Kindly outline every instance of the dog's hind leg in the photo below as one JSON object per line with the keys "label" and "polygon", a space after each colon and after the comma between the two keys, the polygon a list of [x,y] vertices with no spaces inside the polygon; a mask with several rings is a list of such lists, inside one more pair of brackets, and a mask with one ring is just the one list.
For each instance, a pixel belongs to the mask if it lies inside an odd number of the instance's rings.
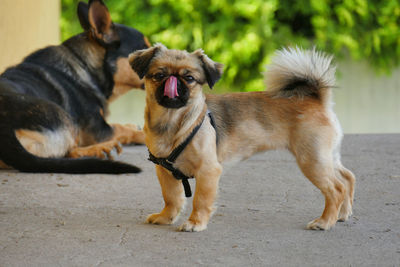
{"label": "dog's hind leg", "polygon": [[333,149],[332,156],[333,156],[335,173],[336,177],[343,183],[346,188],[346,192],[343,203],[341,207],[339,212],[338,221],[345,221],[352,215],[353,197],[354,199],[355,179],[356,181],[354,174],[349,170],[344,167],[341,162],[340,148],[343,135],[339,124],[335,114],[332,114],[333,125],[336,130],[335,132],[337,133],[334,139]]}
{"label": "dog's hind leg", "polygon": [[338,221],[346,221],[352,214],[352,209],[354,196],[355,180],[356,180],[354,174],[343,166],[340,161],[335,164],[335,171],[336,175],[343,183],[346,187],[346,192],[344,200],[339,212]]}
{"label": "dog's hind leg", "polygon": [[341,181],[335,177],[334,169],[331,162],[323,162],[310,158],[305,160],[307,161],[298,160],[299,166],[306,177],[321,191],[325,198],[325,207],[323,213],[320,218],[318,218],[310,222],[307,226],[308,229],[318,230],[327,230],[333,226],[334,226],[338,218],[338,213],[344,199],[346,192],[345,187]]}
{"label": "dog's hind leg", "polygon": [[296,143],[292,145],[291,150],[295,156],[298,164],[304,175],[321,191],[325,198],[325,207],[321,217],[310,222],[307,226],[308,229],[319,230],[327,230],[333,226],[334,226],[338,218],[339,211],[341,207],[346,194],[346,188],[342,181],[336,177],[332,149],[334,145],[335,136],[332,135],[332,131],[324,132],[321,128],[316,131],[310,131],[305,133],[301,136],[296,136]]}
{"label": "dog's hind leg", "polygon": [[71,148],[75,146],[76,142],[76,137],[71,129],[61,127],[55,130],[50,130],[42,129],[42,131],[38,131],[23,129],[19,129],[14,132],[18,140],[25,149],[32,154],[37,156],[46,158],[51,157],[64,157]]}
{"label": "dog's hind leg", "polygon": [[36,156],[45,158],[64,157],[69,150],[76,145],[78,132],[69,115],[61,108],[55,104],[42,99],[38,99],[30,96],[23,96],[16,94],[9,93],[0,95],[0,126],[4,136],[2,142],[11,142],[6,135],[14,133],[16,138],[25,150]]}
{"label": "dog's hind leg", "polygon": [[185,201],[183,193],[183,186],[181,181],[174,178],[171,173],[160,166],[156,164],[156,170],[158,178],[160,183],[165,204],[164,209],[159,213],[152,214],[148,216],[146,222],[152,224],[171,224],[177,219],[179,214],[183,208]]}

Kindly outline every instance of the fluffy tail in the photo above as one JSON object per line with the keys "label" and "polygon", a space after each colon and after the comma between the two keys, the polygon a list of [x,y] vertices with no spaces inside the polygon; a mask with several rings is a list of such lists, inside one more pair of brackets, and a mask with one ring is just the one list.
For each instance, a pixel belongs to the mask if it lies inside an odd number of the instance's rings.
{"label": "fluffy tail", "polygon": [[273,95],[277,97],[287,97],[285,98],[296,97],[303,98],[307,96],[318,98],[325,105],[330,104],[331,93],[331,89],[335,84],[335,67],[331,63],[333,57],[315,50],[303,50],[297,47],[295,48],[285,48],[276,52],[271,64],[267,69],[266,75],[267,89]]}
{"label": "fluffy tail", "polygon": [[14,133],[7,131],[4,129],[0,129],[0,137],[1,141],[0,158],[6,164],[22,172],[43,173],[67,173],[76,174],[99,173],[113,174],[132,173],[137,173],[141,171],[138,167],[131,165],[125,163],[107,160],[103,160],[95,158],[70,159],[66,158],[41,158],[29,153],[19,142]]}

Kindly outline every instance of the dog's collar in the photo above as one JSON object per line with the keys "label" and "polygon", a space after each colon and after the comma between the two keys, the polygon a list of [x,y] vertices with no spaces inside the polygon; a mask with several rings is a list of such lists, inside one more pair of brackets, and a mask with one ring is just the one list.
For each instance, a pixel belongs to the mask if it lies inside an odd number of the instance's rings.
{"label": "dog's collar", "polygon": [[[180,145],[175,148],[167,158],[158,158],[153,155],[149,149],[149,156],[148,160],[152,161],[153,163],[161,166],[171,172],[175,179],[181,180],[185,191],[185,196],[189,198],[192,194],[190,186],[188,179],[193,178],[185,175],[178,169],[173,166],[174,162],[183,151],[186,147],[191,141],[198,131],[202,125],[204,120],[205,115],[200,123],[195,127],[187,138]],[[209,116],[211,125],[216,129],[215,122],[211,113],[208,109],[206,114]]]}

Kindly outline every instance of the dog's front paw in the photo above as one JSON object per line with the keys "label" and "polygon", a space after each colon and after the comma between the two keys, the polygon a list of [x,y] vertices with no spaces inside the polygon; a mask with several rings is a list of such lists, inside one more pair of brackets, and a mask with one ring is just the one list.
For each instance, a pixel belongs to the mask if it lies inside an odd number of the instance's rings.
{"label": "dog's front paw", "polygon": [[112,152],[115,148],[116,153],[119,154],[122,152],[122,147],[120,143],[116,140],[111,140],[105,142],[85,147],[77,147],[73,149],[68,153],[67,157],[74,158],[88,157],[107,158],[112,160],[113,159]]}
{"label": "dog's front paw", "polygon": [[123,144],[144,144],[145,142],[145,135],[143,131],[139,129],[136,125],[132,124],[123,124],[125,125],[117,124],[112,124],[112,126],[114,130],[114,136],[113,138],[117,140]]}
{"label": "dog's front paw", "polygon": [[334,222],[330,222],[324,219],[320,218],[318,218],[308,223],[307,228],[307,229],[314,230],[328,230],[336,223]]}
{"label": "dog's front paw", "polygon": [[179,231],[188,232],[199,232],[204,230],[207,228],[207,224],[202,224],[197,222],[197,223],[190,220],[188,220],[178,228]]}
{"label": "dog's front paw", "polygon": [[146,223],[153,224],[165,225],[172,224],[174,220],[174,218],[164,216],[164,215],[160,213],[156,213],[148,216],[146,220]]}

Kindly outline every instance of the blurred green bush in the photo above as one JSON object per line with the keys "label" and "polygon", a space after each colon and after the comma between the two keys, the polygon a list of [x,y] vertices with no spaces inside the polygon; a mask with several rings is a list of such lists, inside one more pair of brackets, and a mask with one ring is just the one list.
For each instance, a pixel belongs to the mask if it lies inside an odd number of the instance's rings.
{"label": "blurred green bush", "polygon": [[[105,0],[115,22],[126,24],[143,32],[152,43],[161,42],[170,48],[192,50],[202,47],[212,59],[225,64],[225,72],[219,87],[245,91],[264,89],[262,73],[274,50],[287,45],[309,48],[315,46],[319,49],[332,53],[339,57],[350,57],[354,59],[367,59],[379,72],[387,72],[399,64],[400,54],[400,0],[299,0],[295,1],[285,0]],[[61,28],[63,40],[81,31],[76,14],[78,0],[62,0],[62,9]]]}

